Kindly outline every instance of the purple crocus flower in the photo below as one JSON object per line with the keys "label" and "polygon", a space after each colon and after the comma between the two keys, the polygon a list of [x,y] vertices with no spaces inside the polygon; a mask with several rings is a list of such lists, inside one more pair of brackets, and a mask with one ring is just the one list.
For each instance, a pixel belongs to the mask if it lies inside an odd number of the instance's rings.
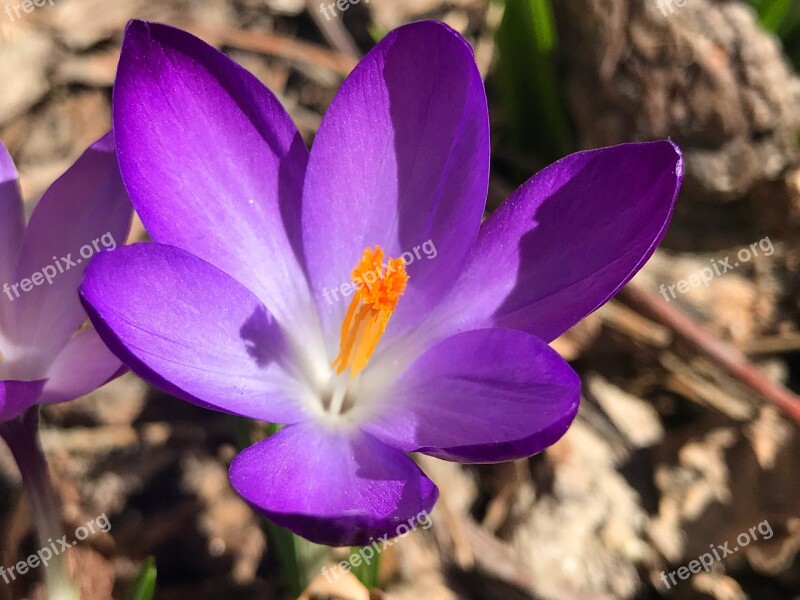
{"label": "purple crocus flower", "polygon": [[[63,533],[59,503],[50,483],[47,466],[38,438],[38,405],[68,401],[98,388],[121,371],[123,363],[110,352],[88,321],[77,292],[89,258],[124,241],[130,226],[132,209],[120,177],[112,135],[108,134],[89,148],[45,193],[37,205],[26,228],[17,172],[7,149],[0,143],[0,326],[0,436],[5,440],[18,464],[31,507],[41,547],[45,548]],[[48,599],[76,600],[80,595],[71,582],[64,556],[54,556],[44,572]]]}
{"label": "purple crocus flower", "polygon": [[575,416],[581,395],[578,376],[547,344],[607,300],[642,266],[663,236],[682,178],[680,150],[668,141],[617,146],[568,156],[530,179],[482,225],[489,175],[489,125],[485,91],[469,44],[441,22],[418,22],[395,30],[368,53],[343,84],[321,124],[310,153],[278,99],[251,74],[194,36],[166,26],[135,21],[127,27],[114,93],[114,126],[122,175],[133,202],[155,243],[131,246],[103,256],[91,264],[81,291],[93,322],[115,353],[147,381],[193,404],[288,426],[238,455],[229,469],[232,486],[255,508],[275,522],[313,541],[332,545],[365,544],[434,505],[438,490],[406,453],[419,452],[463,463],[506,461],[535,454],[561,438]]}
{"label": "purple crocus flower", "polygon": [[63,402],[90,392],[109,380],[122,366],[120,360],[108,350],[93,327],[81,327],[88,320],[77,292],[89,257],[124,241],[130,225],[132,210],[119,174],[112,138],[109,134],[89,148],[45,193],[34,211],[26,230],[16,168],[5,147],[0,143],[0,305],[0,423],[15,420],[35,404]]}

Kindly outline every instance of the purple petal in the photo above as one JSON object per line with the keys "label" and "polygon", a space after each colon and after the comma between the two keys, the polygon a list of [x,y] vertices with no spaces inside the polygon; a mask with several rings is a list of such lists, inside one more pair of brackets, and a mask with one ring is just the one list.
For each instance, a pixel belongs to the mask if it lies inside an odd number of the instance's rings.
{"label": "purple petal", "polygon": [[16,273],[19,285],[13,292],[17,323],[17,341],[38,355],[31,359],[42,372],[86,319],[77,291],[89,258],[117,245],[124,243],[130,226],[132,210],[120,178],[111,134],[107,134],[87,150],[45,193],[34,211],[25,234]]}
{"label": "purple petal", "polygon": [[576,415],[580,399],[580,380],[566,362],[544,342],[527,333],[504,329],[489,329],[461,333],[440,342],[425,353],[369,408],[373,415],[371,422],[362,428],[388,444],[406,451],[419,451],[445,459],[463,462],[497,462],[519,459],[541,451],[559,439],[565,432]]}
{"label": "purple petal", "polygon": [[129,246],[101,255],[90,264],[81,291],[89,315],[102,338],[120,359],[148,382],[182,399],[204,407],[274,422],[292,422],[308,418],[297,398],[303,398],[304,390],[297,384],[286,341],[276,321],[252,293],[222,271],[185,251],[169,246],[152,243]]}
{"label": "purple petal", "polygon": [[398,534],[397,527],[431,510],[438,496],[438,490],[409,457],[356,430],[347,433],[330,429],[311,422],[285,428],[269,438],[241,452],[230,466],[230,480],[234,489],[259,511],[272,521],[312,541],[332,546],[365,545],[384,535],[392,537]]}
{"label": "purple petal", "polygon": [[23,413],[31,406],[37,403],[45,384],[45,380],[27,381],[0,380],[0,423],[6,421],[16,418]]}
{"label": "purple petal", "polygon": [[23,205],[18,182],[18,175],[12,159],[4,145],[0,141],[0,283],[3,287],[3,294],[0,298],[0,336],[10,331],[14,322],[12,318],[11,304],[7,285],[12,285],[15,281],[15,269],[24,231],[24,222]]}
{"label": "purple petal", "polygon": [[301,309],[312,310],[306,279],[292,243],[300,245],[299,208],[308,152],[293,122],[273,94],[252,75],[221,53],[190,34],[164,25],[132,20],[126,31],[114,90],[113,113],[122,174],[138,214],[154,240],[184,249],[221,269],[254,292],[287,330]]}
{"label": "purple petal", "polygon": [[[452,286],[475,239],[486,201],[489,165],[489,135],[485,91],[469,45],[461,36],[442,23],[421,22],[401,27],[389,34],[365,57],[344,82],[324,118],[311,150],[303,198],[303,240],[312,290],[321,314],[329,342],[335,342],[349,299],[334,301],[323,300],[323,292],[350,283],[352,271],[366,246],[381,245],[388,256],[398,257],[407,251],[414,260],[408,267],[410,283],[387,332],[387,339],[418,322]],[[429,259],[421,246],[430,239],[437,257]]]}
{"label": "purple petal", "polygon": [[93,327],[89,327],[78,334],[65,346],[47,370],[47,380],[40,403],[55,403],[68,401],[86,394],[102,386],[120,372],[121,362],[107,347]]}
{"label": "purple petal", "polygon": [[428,331],[428,335],[436,337],[449,331],[498,326],[524,330],[549,342],[610,299],[648,260],[665,233],[682,180],[683,164],[680,149],[669,141],[648,143],[627,144],[570,155],[538,173],[511,196],[483,225],[469,263],[453,292],[437,310],[431,321],[438,324],[438,332]]}

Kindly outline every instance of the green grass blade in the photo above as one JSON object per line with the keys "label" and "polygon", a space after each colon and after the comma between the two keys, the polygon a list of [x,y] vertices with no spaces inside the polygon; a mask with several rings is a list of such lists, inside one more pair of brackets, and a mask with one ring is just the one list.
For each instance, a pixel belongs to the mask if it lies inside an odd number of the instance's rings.
{"label": "green grass blade", "polygon": [[503,128],[510,141],[520,150],[527,153],[538,152],[544,159],[553,160],[574,150],[574,141],[556,68],[556,58],[558,39],[554,17],[550,0],[506,0],[504,16],[496,35],[496,45],[498,56],[495,75],[503,120]]}
{"label": "green grass blade", "polygon": [[150,600],[154,597],[157,577],[157,571],[154,558],[148,556],[134,584],[128,597],[128,600]]}
{"label": "green grass blade", "polygon": [[792,7],[793,0],[755,0],[754,5],[759,15],[759,18],[762,26],[769,31],[778,33],[788,16]]}
{"label": "green grass blade", "polygon": [[[377,587],[378,583],[378,573],[380,561],[380,554],[375,554],[368,565],[363,559],[358,566],[352,566],[351,571],[367,589],[371,589]],[[351,555],[358,555],[362,547],[353,547]]]}
{"label": "green grass blade", "polygon": [[313,576],[314,572],[320,568],[328,551],[326,547],[314,544],[275,524],[265,518],[263,521],[269,546],[276,553],[284,581],[294,597],[299,596],[308,586]]}

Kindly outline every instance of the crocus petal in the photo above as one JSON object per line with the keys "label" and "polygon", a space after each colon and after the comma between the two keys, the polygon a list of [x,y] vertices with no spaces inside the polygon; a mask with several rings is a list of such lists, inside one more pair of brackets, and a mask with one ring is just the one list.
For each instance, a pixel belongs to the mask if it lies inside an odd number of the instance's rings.
{"label": "crocus petal", "polygon": [[68,401],[86,394],[101,386],[121,372],[122,362],[107,347],[93,327],[88,327],[68,342],[47,370],[47,382],[44,388],[40,403],[55,403]]}
{"label": "crocus petal", "polygon": [[89,148],[45,193],[34,211],[25,234],[17,268],[17,280],[21,283],[15,290],[14,304],[17,322],[17,343],[32,350],[37,356],[30,358],[32,375],[42,375],[51,361],[87,318],[76,293],[89,258],[107,249],[124,243],[130,226],[132,209],[120,177],[112,137],[110,133]]}
{"label": "crocus petal", "polygon": [[45,384],[45,380],[27,381],[4,380],[6,381],[0,381],[0,422],[8,421],[17,417],[23,413],[31,406],[37,403]]}
{"label": "crocus petal", "polygon": [[313,312],[305,276],[291,243],[300,244],[299,207],[308,152],[293,122],[272,93],[252,75],[221,53],[190,34],[164,25],[133,20],[127,27],[114,90],[113,113],[122,174],[138,214],[154,241],[180,247],[225,271],[258,296],[274,316],[291,332],[311,320],[297,316],[303,308]]}
{"label": "crocus petal", "polygon": [[[303,197],[303,241],[313,294],[321,312],[328,342],[334,346],[349,299],[334,301],[328,292],[350,282],[353,269],[366,246],[381,245],[388,257],[411,256],[409,285],[386,334],[387,338],[418,322],[452,286],[475,239],[486,200],[489,165],[488,115],[484,88],[469,45],[460,35],[442,23],[419,22],[396,29],[369,52],[344,82],[323,119],[311,151]],[[420,246],[429,239],[437,253],[431,260]]]}
{"label": "crocus petal", "polygon": [[11,329],[13,322],[11,310],[11,300],[14,296],[9,296],[8,286],[15,284],[15,268],[24,230],[24,222],[23,205],[19,187],[17,170],[5,146],[0,141],[0,283],[3,287],[3,296],[0,296],[0,338]]}
{"label": "crocus petal", "polygon": [[432,509],[439,491],[408,456],[359,431],[329,430],[313,421],[284,428],[269,438],[241,452],[230,466],[230,481],[235,490],[257,510],[276,523],[314,542],[333,546],[365,545],[382,536],[395,537],[399,526]]}
{"label": "crocus petal", "polygon": [[430,337],[440,336],[449,331],[498,326],[524,330],[550,342],[608,300],[638,271],[651,255],[665,233],[682,180],[683,164],[680,149],[669,141],[647,143],[625,144],[607,148],[576,153],[556,162],[533,177],[508,199],[483,225],[469,263],[453,292],[432,316],[426,335]]}
{"label": "crocus petal", "polygon": [[418,451],[449,460],[464,462],[496,462],[513,460],[535,454],[557,441],[565,432],[576,415],[580,398],[580,380],[566,362],[544,342],[526,332],[504,329],[488,329],[461,333],[446,339],[432,347],[374,401],[362,403],[372,415],[362,428],[388,444],[406,451]]}
{"label": "crocus petal", "polygon": [[180,249],[153,243],[128,246],[100,256],[90,263],[81,291],[89,316],[103,339],[117,356],[134,371],[153,385],[185,400],[208,408],[274,422],[294,422],[308,417],[298,402],[288,399],[302,397],[303,391],[296,382],[286,341],[276,321],[254,295],[235,280],[212,265]]}

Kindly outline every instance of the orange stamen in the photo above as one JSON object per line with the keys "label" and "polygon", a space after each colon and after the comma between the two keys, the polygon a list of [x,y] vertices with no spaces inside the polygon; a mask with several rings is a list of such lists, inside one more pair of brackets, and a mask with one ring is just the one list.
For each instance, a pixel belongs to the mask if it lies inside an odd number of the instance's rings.
{"label": "orange stamen", "polygon": [[373,249],[367,246],[352,273],[353,284],[356,290],[342,323],[339,353],[331,365],[339,374],[349,367],[351,376],[357,376],[368,362],[385,330],[401,296],[405,291],[408,279],[403,259],[389,259],[385,266],[383,262],[384,252],[377,244]]}

